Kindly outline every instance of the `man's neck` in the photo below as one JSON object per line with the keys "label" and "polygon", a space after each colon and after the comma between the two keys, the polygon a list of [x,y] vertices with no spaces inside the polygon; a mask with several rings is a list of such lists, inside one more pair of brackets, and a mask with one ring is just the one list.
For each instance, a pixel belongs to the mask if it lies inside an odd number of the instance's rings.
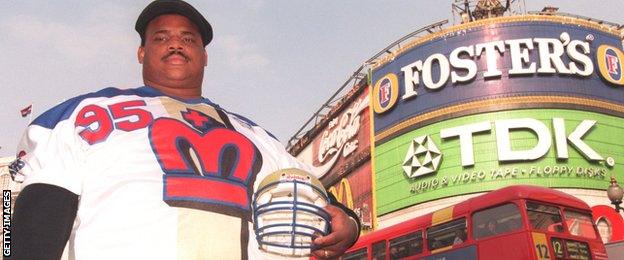
{"label": "man's neck", "polygon": [[197,87],[185,88],[175,87],[171,87],[158,84],[145,80],[144,84],[149,87],[156,89],[168,96],[184,99],[194,99],[201,98],[201,84]]}

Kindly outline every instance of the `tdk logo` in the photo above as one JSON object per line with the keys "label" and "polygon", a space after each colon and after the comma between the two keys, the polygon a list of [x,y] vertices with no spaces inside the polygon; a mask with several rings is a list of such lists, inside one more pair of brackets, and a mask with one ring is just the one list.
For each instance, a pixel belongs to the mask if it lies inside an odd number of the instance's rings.
{"label": "tdk logo", "polygon": [[[562,118],[552,118],[552,130],[541,121],[530,118],[521,118],[519,119],[506,119],[487,121],[443,129],[440,132],[440,136],[443,141],[450,141],[454,139],[459,139],[461,160],[461,166],[466,167],[475,165],[473,142],[473,136],[488,134],[494,129],[497,149],[497,157],[499,162],[520,162],[537,160],[547,154],[554,142],[557,159],[569,159],[568,145],[575,149],[589,161],[600,161],[604,160],[602,156],[583,141],[584,136],[597,124],[595,120],[583,120],[567,135],[566,130],[566,121]],[[402,166],[405,173],[409,178],[425,175],[436,172],[443,156],[429,136],[420,136],[411,141]],[[534,133],[537,139],[537,143],[528,149],[520,150],[513,150],[509,134],[514,131],[529,131]],[[610,156],[606,161],[609,166],[613,166],[615,162]]]}

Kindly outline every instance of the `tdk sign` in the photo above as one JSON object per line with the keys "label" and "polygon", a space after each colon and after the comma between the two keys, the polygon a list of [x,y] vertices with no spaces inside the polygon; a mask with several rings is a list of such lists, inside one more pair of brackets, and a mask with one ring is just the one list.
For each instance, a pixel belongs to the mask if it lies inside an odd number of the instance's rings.
{"label": "tdk sign", "polygon": [[[528,118],[516,119],[495,120],[493,123],[495,128],[498,156],[498,160],[502,162],[509,161],[528,161],[540,158],[548,152],[552,145],[552,136],[547,126],[539,120]],[[599,154],[585,143],[581,138],[595,125],[596,121],[590,120],[583,120],[570,134],[566,136],[564,119],[560,118],[552,118],[555,145],[558,159],[568,159],[568,142],[587,159],[593,161],[599,161],[603,159]],[[461,162],[462,166],[467,166],[474,165],[474,152],[472,148],[472,135],[490,133],[492,123],[488,121],[451,128],[444,129],[440,131],[440,136],[444,139],[458,137],[460,142],[461,152]],[[531,149],[518,151],[512,151],[509,135],[511,131],[520,129],[531,131],[536,134],[538,143]]]}
{"label": "tdk sign", "polygon": [[[498,162],[519,162],[536,160],[546,155],[554,144],[556,152],[556,158],[564,160],[569,158],[568,146],[573,147],[589,161],[600,161],[604,160],[600,154],[582,140],[594,126],[597,122],[593,120],[584,120],[577,124],[569,134],[566,133],[566,121],[562,118],[552,118],[552,131],[540,120],[529,118],[520,118],[516,119],[505,119],[490,121],[486,121],[449,128],[442,129],[439,134],[443,142],[458,140],[460,145],[461,165],[466,167],[475,165],[473,142],[473,137],[477,135],[488,135],[494,130],[497,149]],[[403,163],[403,169],[406,175],[411,178],[435,172],[439,166],[439,161],[445,151],[439,151],[437,147],[428,136],[418,136],[410,144]],[[537,139],[537,143],[529,149],[517,150],[512,149],[510,133],[514,131],[528,131],[534,133]],[[612,159],[607,161],[612,167],[614,163]],[[417,158],[424,158],[424,161]]]}

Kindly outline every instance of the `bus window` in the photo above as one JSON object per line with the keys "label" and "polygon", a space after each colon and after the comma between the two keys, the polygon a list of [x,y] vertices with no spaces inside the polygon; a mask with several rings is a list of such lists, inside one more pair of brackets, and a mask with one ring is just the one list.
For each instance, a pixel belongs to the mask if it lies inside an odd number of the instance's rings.
{"label": "bus window", "polygon": [[367,248],[363,248],[349,253],[345,253],[341,258],[343,260],[367,260]]}
{"label": "bus window", "polygon": [[561,216],[557,207],[527,201],[527,211],[530,224],[533,229],[548,231],[553,232],[560,232],[560,233],[564,231]]}
{"label": "bus window", "polygon": [[522,225],[522,220],[519,208],[516,204],[510,203],[476,212],[473,216],[473,235],[475,239],[479,239],[489,237],[494,235],[507,233],[521,229]]}
{"label": "bus window", "polygon": [[372,247],[372,260],[378,260],[385,259],[386,253],[386,241],[384,240],[385,241],[380,241],[373,244]]}
{"label": "bus window", "polygon": [[423,248],[422,241],[422,231],[418,231],[390,240],[390,259],[398,259],[415,255],[421,253]]}
{"label": "bus window", "polygon": [[564,210],[564,215],[566,223],[570,233],[573,235],[580,236],[587,238],[594,239],[596,238],[596,233],[593,226],[592,221],[592,217],[590,214],[577,212],[576,211]]}
{"label": "bus window", "polygon": [[464,218],[453,220],[453,221],[438,225],[432,227],[427,229],[427,236],[428,246],[430,250],[433,250],[444,247],[463,243],[466,239],[466,219]]}

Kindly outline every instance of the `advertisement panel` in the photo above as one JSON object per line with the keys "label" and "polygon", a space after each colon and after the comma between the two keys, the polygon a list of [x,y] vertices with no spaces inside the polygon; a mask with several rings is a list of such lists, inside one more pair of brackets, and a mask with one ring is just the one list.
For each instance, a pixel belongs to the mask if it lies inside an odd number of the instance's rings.
{"label": "advertisement panel", "polygon": [[333,108],[325,127],[309,136],[310,140],[297,155],[297,159],[311,166],[314,173],[327,189],[331,193],[344,205],[353,210],[360,218],[364,232],[372,229],[373,217],[372,182],[370,154],[370,141],[371,137],[369,108],[370,104],[369,87],[362,84],[353,89]]}
{"label": "advertisement panel", "polygon": [[336,184],[328,188],[328,191],[334,194],[338,201],[350,208],[360,217],[363,231],[370,230],[372,227],[372,208],[371,173],[370,161],[367,160],[364,164],[351,172],[348,176],[343,178]]}
{"label": "advertisement panel", "polygon": [[[375,176],[378,211],[380,215],[412,205],[440,198],[495,189],[514,184],[530,184],[551,187],[574,187],[596,189],[605,189],[608,185],[610,176],[620,173],[615,169],[621,169],[624,161],[624,143],[615,136],[624,136],[624,119],[599,113],[560,109],[523,109],[479,114],[453,119],[416,129],[376,147],[376,171]],[[593,160],[589,157],[598,157],[602,160]]]}
{"label": "advertisement panel", "polygon": [[609,28],[571,17],[527,15],[514,17],[504,17],[456,26],[418,40],[391,57],[376,64],[372,74],[371,106],[373,110],[375,196],[378,215],[427,201],[445,197],[491,190],[513,184],[534,184],[548,187],[606,189],[610,175],[622,177],[624,161],[624,142],[615,137],[624,135],[624,73],[622,67],[624,56],[621,37]]}
{"label": "advertisement panel", "polygon": [[[572,96],[612,103],[622,103],[624,96],[622,61],[624,57],[621,40],[618,35],[572,23],[568,20],[558,22],[556,17],[546,18],[542,16],[526,18],[499,18],[486,25],[473,27],[458,27],[400,54],[389,63],[379,65],[372,73],[373,85],[374,130],[377,143],[401,132],[432,120],[443,120],[445,115],[415,119],[415,117],[450,106],[488,99],[524,96]],[[490,106],[499,110],[520,107],[545,107],[540,103],[523,103],[501,108]],[[560,106],[592,106],[582,102],[570,103],[561,103]],[[454,112],[468,114],[480,111],[478,107]]]}
{"label": "advertisement panel", "polygon": [[312,143],[312,157],[308,163],[312,165],[315,173],[322,180],[324,184],[330,184],[336,182],[346,172],[352,167],[364,160],[368,160],[370,153],[370,128],[369,105],[369,93],[367,87],[349,104],[345,104],[345,109],[335,117],[329,121],[328,125],[314,139]]}

